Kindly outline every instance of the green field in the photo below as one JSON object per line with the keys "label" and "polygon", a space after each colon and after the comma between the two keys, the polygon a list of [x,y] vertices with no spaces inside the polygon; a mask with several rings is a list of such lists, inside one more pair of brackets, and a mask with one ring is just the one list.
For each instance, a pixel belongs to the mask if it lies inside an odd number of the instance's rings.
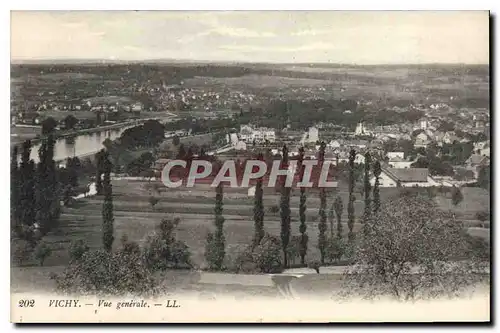
{"label": "green field", "polygon": [[[115,247],[119,247],[121,238],[124,234],[131,240],[141,243],[152,233],[163,218],[179,217],[181,221],[177,233],[179,239],[186,242],[192,254],[192,260],[196,267],[202,268],[206,266],[204,258],[204,245],[207,234],[213,229],[215,191],[207,185],[198,185],[194,188],[165,189],[161,188],[160,193],[152,190],[151,183],[146,181],[114,180],[113,184]],[[68,249],[71,241],[84,238],[94,250],[102,246],[101,234],[102,216],[102,197],[97,196],[81,200],[72,208],[64,207],[59,230],[48,235],[43,239],[53,247],[53,254],[45,261],[45,267],[33,267],[35,262],[27,263],[26,267],[14,267],[11,272],[20,278],[12,283],[19,289],[29,289],[40,274],[44,275],[42,286],[54,284],[47,278],[50,271],[58,272],[69,262]],[[254,229],[253,222],[253,198],[248,197],[245,189],[226,189],[224,199],[225,232],[227,260],[232,260],[251,241]],[[478,211],[489,210],[489,195],[485,190],[474,188],[463,188],[464,200],[456,207],[452,206],[449,198],[436,197],[436,201],[443,210],[453,209],[460,218],[464,219],[469,227],[474,227],[479,225],[474,216]],[[317,192],[307,195],[307,222],[309,238],[308,260],[319,259],[319,252],[317,246],[319,197]],[[274,189],[266,189],[264,196],[265,216],[265,230],[278,237],[280,233],[280,213],[271,213],[268,208],[279,204],[279,196]],[[298,214],[299,200],[299,191],[293,191],[291,201],[292,223],[292,236],[299,235],[299,218]],[[346,210],[348,195],[346,191],[340,190],[334,195],[340,195],[344,201],[343,230],[347,233],[347,215]],[[382,201],[398,194],[398,189],[384,189],[380,190]],[[363,203],[361,195],[357,194],[358,198],[355,202],[355,211],[358,219],[363,212]],[[161,201],[153,208],[149,205],[148,198],[153,195]],[[328,196],[328,210],[333,201],[333,195]],[[355,232],[360,229],[360,224],[356,223],[354,227]],[[21,274],[22,271],[31,273]]]}
{"label": "green field", "polygon": [[[213,215],[215,192],[207,185],[198,185],[194,188],[170,189],[161,188],[160,194],[152,190],[148,181],[139,181],[113,180],[115,228],[115,246],[119,246],[119,240],[124,235],[135,241],[142,242],[152,232],[162,219],[177,216],[182,219],[178,231],[178,237],[189,245],[195,265],[204,267],[204,244],[208,232],[213,229]],[[53,245],[54,251],[53,255],[47,259],[46,265],[55,266],[68,263],[68,247],[71,241],[80,238],[87,240],[95,248],[101,247],[102,197],[92,197],[80,201],[75,208],[65,208],[61,218],[61,226],[59,231],[46,236],[45,240]],[[245,189],[227,189],[224,200],[225,229],[227,245],[231,248],[244,246],[250,242],[253,234],[253,198],[247,197]],[[473,188],[463,188],[464,200],[456,208],[450,203],[451,199],[438,196],[435,200],[442,209],[447,210],[451,209],[471,227],[480,226],[475,219],[476,212],[490,209],[488,192]],[[319,256],[317,245],[319,197],[317,192],[309,194],[307,202],[307,224],[310,238],[308,258],[315,258]],[[272,190],[267,190],[264,197],[265,215],[265,228],[267,232],[278,236],[280,232],[280,212],[271,212],[270,207],[279,205],[279,195]],[[299,235],[299,194],[296,190],[291,197],[292,235]],[[340,195],[344,201],[343,228],[347,233],[347,217],[346,208],[349,194],[343,190],[334,195]],[[358,219],[363,212],[364,203],[358,194],[354,207]],[[397,189],[382,189],[381,194],[382,200],[386,200],[392,196],[397,195]],[[156,196],[160,201],[153,209],[148,201],[150,196]],[[328,199],[328,211],[334,201],[331,195]],[[360,226],[357,222],[354,229],[359,230]]]}

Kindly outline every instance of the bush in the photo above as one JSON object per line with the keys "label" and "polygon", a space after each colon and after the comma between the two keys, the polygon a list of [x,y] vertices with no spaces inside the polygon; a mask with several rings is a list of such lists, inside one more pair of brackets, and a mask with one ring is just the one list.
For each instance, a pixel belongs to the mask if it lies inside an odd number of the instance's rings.
{"label": "bush", "polygon": [[228,247],[228,256],[226,256],[226,261],[225,266],[230,272],[237,273],[256,273],[260,271],[257,266],[253,260],[252,250],[251,246],[240,245],[240,248],[233,249]]}
{"label": "bush", "polygon": [[296,260],[300,257],[300,248],[301,236],[293,236],[290,241],[287,248],[287,255],[288,259],[291,264],[295,264]]}
{"label": "bush", "polygon": [[205,258],[210,270],[219,270],[223,269],[222,264],[224,260],[225,255],[224,244],[219,241],[214,235],[213,233],[208,233],[205,248]]}
{"label": "bush", "polygon": [[183,242],[176,240],[175,231],[180,222],[180,218],[175,218],[173,219],[163,219],[157,228],[157,232],[152,235],[148,236],[143,249],[143,253],[146,265],[151,269],[156,270],[162,270],[173,267],[177,268],[181,266],[186,267],[192,267],[190,260],[191,254],[187,245]]}
{"label": "bush", "polygon": [[52,250],[50,246],[43,242],[40,242],[35,248],[34,252],[34,256],[38,261],[40,266],[43,266],[44,263],[47,258],[52,254]]}
{"label": "bush", "polygon": [[176,240],[172,245],[170,253],[171,257],[170,255],[169,261],[172,262],[174,267],[177,268],[184,266],[192,267],[192,265],[190,261],[191,254],[189,250],[189,247],[182,241]]}
{"label": "bush", "polygon": [[143,257],[148,268],[152,270],[164,270],[169,268],[192,267],[190,259],[191,255],[189,248],[184,242],[176,240],[170,244],[157,234],[152,236],[148,236],[143,251]]}
{"label": "bush", "polygon": [[124,254],[141,256],[139,255],[143,254],[141,253],[141,249],[138,243],[137,242],[129,241],[127,236],[123,235],[121,239],[121,246],[119,251],[123,252]]}
{"label": "bush", "polygon": [[148,236],[144,245],[143,250],[143,254],[145,263],[149,269],[154,270],[165,270],[168,266],[169,249],[167,243],[157,234]]}
{"label": "bush", "polygon": [[487,211],[481,211],[476,213],[476,219],[482,222],[484,222],[490,219],[490,213]]}
{"label": "bush", "polygon": [[81,239],[71,243],[69,250],[70,261],[79,261],[85,252],[89,251],[89,247],[86,241],[82,239]]}
{"label": "bush", "polygon": [[354,258],[356,254],[356,244],[354,239],[353,241],[349,241],[344,244],[344,256],[347,261],[351,261],[355,259]]}
{"label": "bush", "polygon": [[254,250],[252,256],[253,260],[258,268],[262,273],[278,273],[282,271],[282,264],[281,243],[279,239],[273,236],[265,235],[259,244]]}
{"label": "bush", "polygon": [[473,256],[482,260],[490,260],[490,246],[487,241],[480,237],[472,236],[467,234],[466,238],[468,245],[469,248]]}
{"label": "bush", "polygon": [[279,212],[279,206],[277,205],[273,205],[269,207],[269,212],[275,214]]}
{"label": "bush", "polygon": [[32,252],[33,250],[33,246],[30,242],[23,240],[16,240],[11,243],[11,250],[12,260],[18,264],[18,265],[22,265],[27,261],[31,259]]}
{"label": "bush", "polygon": [[326,258],[331,262],[337,262],[341,259],[344,254],[346,249],[345,250],[346,244],[342,241],[344,240],[337,238],[339,237],[334,237],[333,239],[329,239],[327,242],[326,251]]}
{"label": "bush", "polygon": [[116,296],[132,294],[132,295],[145,296],[154,294],[158,291],[156,282],[151,271],[147,269],[142,257],[134,254],[128,254],[124,252],[111,253],[103,250],[86,251],[79,260],[71,263],[61,275],[51,276],[56,282],[57,289],[62,292],[71,294]]}

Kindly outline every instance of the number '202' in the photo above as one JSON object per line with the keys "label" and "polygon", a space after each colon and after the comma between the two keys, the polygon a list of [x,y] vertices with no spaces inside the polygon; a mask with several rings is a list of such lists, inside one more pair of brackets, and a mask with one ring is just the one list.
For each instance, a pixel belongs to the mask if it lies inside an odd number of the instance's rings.
{"label": "number '202'", "polygon": [[30,300],[19,300],[18,307],[34,307],[35,302],[36,301],[32,299]]}

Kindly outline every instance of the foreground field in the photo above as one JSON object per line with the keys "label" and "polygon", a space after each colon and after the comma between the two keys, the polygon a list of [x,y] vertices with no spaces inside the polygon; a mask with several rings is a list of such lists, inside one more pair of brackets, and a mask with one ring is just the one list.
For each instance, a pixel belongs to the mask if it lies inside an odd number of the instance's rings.
{"label": "foreground field", "polygon": [[[201,268],[205,267],[204,248],[207,235],[213,228],[215,191],[207,185],[199,185],[195,188],[163,189],[159,193],[152,190],[151,182],[145,181],[113,180],[115,246],[119,247],[121,238],[124,234],[131,240],[141,243],[153,232],[163,218],[179,217],[181,221],[177,233],[179,239],[186,242],[190,248],[194,265]],[[45,266],[58,266],[68,263],[68,249],[70,242],[79,239],[85,239],[92,248],[100,248],[102,244],[101,234],[102,220],[102,198],[98,196],[84,199],[72,208],[65,207],[61,217],[59,230],[46,236],[45,241],[51,244],[54,250],[52,256],[47,259]],[[251,241],[254,229],[253,214],[253,198],[247,196],[246,189],[226,189],[224,200],[225,231],[228,259],[231,260]],[[487,192],[477,188],[463,188],[464,200],[456,208],[451,204],[450,199],[438,196],[435,200],[443,210],[453,210],[459,218],[463,219],[468,227],[478,227],[479,223],[475,218],[475,214],[479,211],[489,210],[489,196]],[[317,192],[308,194],[307,203],[307,231],[309,235],[308,260],[319,259],[319,252],[317,246],[319,198]],[[278,237],[280,233],[279,195],[274,190],[266,189],[264,196],[265,218],[265,231]],[[299,235],[299,192],[293,191],[291,201],[291,236]],[[342,217],[343,231],[347,234],[347,210],[348,192],[340,190],[328,197],[328,212],[332,204],[334,196],[340,195],[344,203],[344,213]],[[382,202],[398,194],[398,189],[381,189]],[[355,203],[356,220],[362,215],[364,204],[358,193]],[[149,201],[151,195],[159,199],[159,203],[152,208]],[[353,231],[358,231],[362,225],[356,222]]]}

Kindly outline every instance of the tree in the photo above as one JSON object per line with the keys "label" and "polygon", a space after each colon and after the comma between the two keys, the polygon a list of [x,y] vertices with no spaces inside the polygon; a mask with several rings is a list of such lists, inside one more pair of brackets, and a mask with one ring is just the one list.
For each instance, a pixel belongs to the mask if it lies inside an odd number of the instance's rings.
{"label": "tree", "polygon": [[79,159],[75,156],[74,158],[68,157],[67,159],[66,166],[68,178],[68,184],[75,188],[78,187],[78,178],[79,170],[81,166]]}
{"label": "tree", "polygon": [[337,238],[342,239],[342,221],[341,221],[343,209],[343,204],[341,196],[337,196],[334,202],[333,207],[334,208],[337,221]]}
{"label": "tree", "polygon": [[[258,245],[264,236],[264,217],[263,194],[263,183],[262,178],[258,178],[256,184],[255,188],[254,209],[254,238],[253,242],[254,246]],[[263,158],[262,154],[259,155],[259,160],[262,160]]]}
{"label": "tree", "polygon": [[43,266],[46,259],[52,254],[52,250],[50,246],[44,242],[41,242],[35,247],[34,252],[34,256],[39,262],[39,266]]}
{"label": "tree", "polygon": [[19,210],[20,228],[19,232],[22,238],[29,241],[31,237],[32,231],[31,227],[34,223],[35,219],[35,164],[30,158],[31,152],[31,141],[27,140],[23,144],[21,152],[21,159],[19,167],[19,181],[20,185],[19,202],[20,212]]}
{"label": "tree", "polygon": [[50,117],[48,117],[41,123],[42,129],[42,135],[47,135],[51,133],[55,130],[57,126],[57,122],[54,118]]}
{"label": "tree", "polygon": [[11,177],[10,184],[10,208],[11,230],[15,232],[18,236],[20,231],[21,226],[20,215],[22,208],[20,205],[20,189],[21,185],[20,178],[20,172],[18,164],[18,150],[17,146],[14,146],[11,157],[10,173]]}
{"label": "tree", "polygon": [[97,195],[101,195],[103,192],[102,178],[105,150],[103,149],[98,152],[97,152],[95,156],[96,164],[96,187]]}
{"label": "tree", "polygon": [[73,129],[76,125],[78,123],[78,119],[74,116],[73,115],[69,115],[65,117],[63,121],[66,129]]}
{"label": "tree", "polygon": [[54,158],[55,137],[50,133],[43,141],[39,151],[39,162],[36,169],[35,186],[35,203],[36,211],[35,218],[38,228],[42,234],[45,234],[57,225],[60,213],[60,206],[59,191]]}
{"label": "tree", "polygon": [[385,296],[390,295],[401,300],[411,300],[445,295],[457,292],[482,278],[481,274],[489,263],[471,254],[463,224],[455,219],[453,214],[441,211],[427,196],[416,193],[398,197],[382,205],[380,210],[367,221],[369,228],[368,234],[361,238],[355,257],[354,265],[346,272],[344,289],[348,295],[360,295],[364,297]]}
{"label": "tree", "polygon": [[[371,192],[370,175],[371,157],[369,152],[365,152],[364,174],[364,193],[365,197],[364,202],[364,220],[368,220],[370,215],[371,215],[372,210],[371,205],[371,200],[370,196]],[[366,228],[362,228],[365,230],[366,232]]]}
{"label": "tree", "polygon": [[476,213],[476,219],[483,223],[488,220],[490,219],[490,213],[487,211],[481,211]]}
{"label": "tree", "polygon": [[151,206],[152,209],[154,210],[155,205],[159,202],[159,199],[153,196],[150,196],[149,198],[149,202]]}
{"label": "tree", "polygon": [[[281,238],[281,242],[283,253],[283,264],[286,268],[288,264],[287,255],[287,249],[290,238],[290,194],[291,188],[285,185],[286,180],[284,176],[281,186],[280,211],[281,223],[281,229],[280,234]],[[281,168],[286,169],[288,168],[288,148],[284,144],[282,151],[282,155]]]}
{"label": "tree", "polygon": [[452,190],[452,199],[451,197],[452,203],[455,207],[456,206],[463,200],[463,195],[458,187],[454,186]]}
{"label": "tree", "polygon": [[112,165],[109,159],[109,154],[105,151],[102,157],[103,183],[103,189],[104,199],[102,211],[103,223],[103,246],[106,251],[111,252],[114,239],[114,225],[113,227],[114,221],[113,211],[112,188],[110,174],[112,169]]}
{"label": "tree", "polygon": [[[318,225],[319,232],[318,237],[318,247],[320,251],[320,259],[322,265],[325,261],[326,245],[327,245],[326,238],[327,221],[326,204],[326,192],[324,187],[321,187],[319,194],[320,198],[320,202],[319,213],[320,221]],[[321,168],[324,162],[324,158],[326,145],[323,141],[320,146],[319,154],[318,158],[319,166]]]}
{"label": "tree", "polygon": [[69,252],[70,261],[73,262],[80,260],[85,253],[90,249],[86,240],[84,239],[78,239],[80,240],[72,241],[70,245]]}
{"label": "tree", "polygon": [[480,187],[489,190],[490,188],[490,182],[491,184],[490,177],[490,167],[489,165],[487,166],[479,167],[478,178],[477,182]]}
{"label": "tree", "polygon": [[355,162],[356,153],[354,149],[351,149],[349,157],[349,200],[347,209],[348,217],[348,230],[349,228],[348,236],[348,240],[352,242],[354,239],[353,226],[354,228],[354,202],[355,200],[354,196],[355,180],[355,165],[354,160]]}
{"label": "tree", "polygon": [[[300,238],[300,244],[299,253],[302,265],[305,265],[305,257],[307,253],[308,237],[307,233],[306,216],[307,207],[306,204],[306,192],[305,187],[300,187],[300,195],[299,212],[300,222],[299,231],[301,235]],[[304,157],[304,148],[300,146],[299,153],[300,179],[303,180],[305,166],[303,165]]]}
{"label": "tree", "polygon": [[216,200],[214,212],[215,214],[215,218],[214,222],[215,226],[215,233],[209,233],[207,237],[207,241],[205,251],[205,257],[209,265],[210,269],[215,270],[222,270],[225,253],[225,239],[224,234],[223,227],[225,220],[222,214],[223,212],[223,187],[221,182],[216,189]]}
{"label": "tree", "polygon": [[65,186],[63,190],[63,200],[64,206],[69,206],[71,205],[73,200],[73,196],[75,195],[75,191],[73,187],[69,184]]}
{"label": "tree", "polygon": [[381,203],[380,198],[380,184],[381,166],[379,160],[374,163],[373,169],[373,173],[375,178],[374,188],[373,186],[373,210],[375,214],[380,208]]}

